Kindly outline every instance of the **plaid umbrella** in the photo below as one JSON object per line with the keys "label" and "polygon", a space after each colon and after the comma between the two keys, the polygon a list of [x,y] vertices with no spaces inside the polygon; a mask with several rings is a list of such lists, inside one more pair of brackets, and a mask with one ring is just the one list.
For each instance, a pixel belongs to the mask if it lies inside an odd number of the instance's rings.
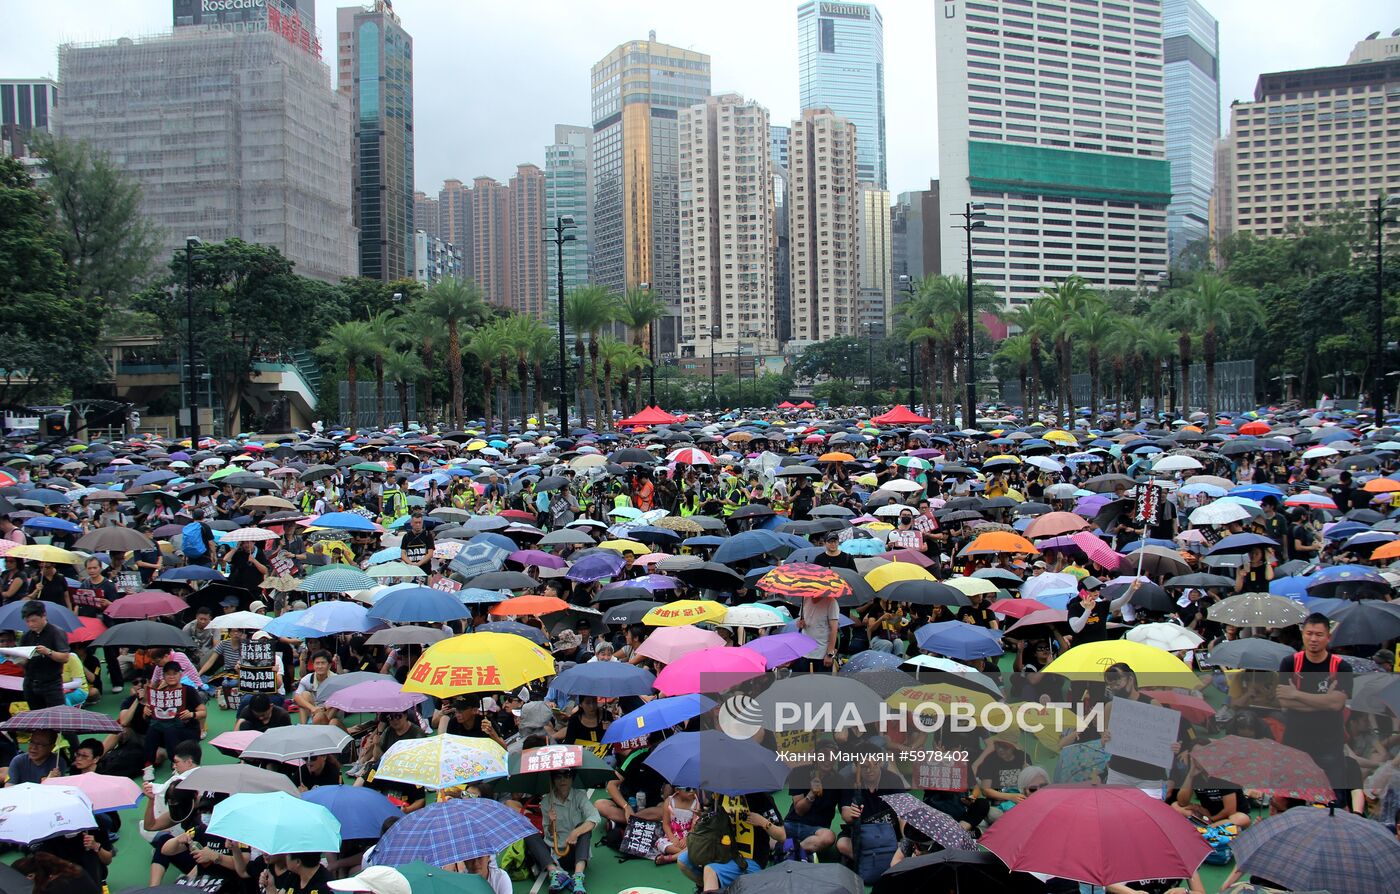
{"label": "plaid umbrella", "polygon": [[60,706],[22,712],[0,725],[0,729],[11,731],[51,730],[75,733],[119,733],[123,728],[110,718],[102,714],[73,707]]}
{"label": "plaid umbrella", "polygon": [[370,588],[376,585],[376,580],[358,569],[347,567],[335,567],[310,574],[301,585],[302,591],[309,593],[342,593]]}
{"label": "plaid umbrella", "polygon": [[398,866],[420,860],[438,867],[495,853],[538,831],[523,815],[496,801],[479,799],[456,799],[435,803],[402,819],[383,835],[372,854],[372,862],[376,865]]}
{"label": "plaid umbrella", "polygon": [[881,795],[900,818],[916,828],[947,849],[971,851],[977,850],[977,844],[970,834],[948,815],[930,807],[907,793]]}
{"label": "plaid umbrella", "polygon": [[1242,870],[1296,890],[1321,889],[1337,894],[1366,894],[1393,889],[1396,879],[1400,877],[1400,846],[1385,825],[1350,813],[1302,806],[1263,820],[1241,833],[1232,843],[1237,865]]}
{"label": "plaid umbrella", "polygon": [[1284,796],[1309,800],[1319,793],[1330,800],[1332,787],[1325,773],[1307,753],[1267,739],[1227,736],[1192,750],[1192,756],[1200,767],[1213,776],[1242,788],[1267,789]]}

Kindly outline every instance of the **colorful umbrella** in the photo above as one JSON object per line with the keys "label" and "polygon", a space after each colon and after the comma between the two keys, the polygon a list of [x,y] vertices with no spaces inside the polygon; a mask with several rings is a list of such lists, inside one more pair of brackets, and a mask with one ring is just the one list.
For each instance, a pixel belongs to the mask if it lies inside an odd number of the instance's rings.
{"label": "colorful umbrella", "polygon": [[1099,740],[1070,744],[1061,749],[1058,756],[1053,781],[1057,783],[1079,783],[1102,782],[1106,775],[1106,770],[1110,757]]}
{"label": "colorful umbrella", "polygon": [[208,826],[208,834],[245,844],[269,854],[338,852],[341,845],[341,824],[327,808],[281,791],[268,793],[236,793],[216,805]]}
{"label": "colorful umbrella", "polygon": [[587,788],[600,788],[617,778],[616,772],[591,749],[578,745],[551,745],[515,752],[509,755],[507,766],[509,777],[496,784],[501,791],[542,794],[548,790],[550,783],[550,773],[567,770],[574,772],[576,786]]}
{"label": "colorful umbrella", "polygon": [[1153,685],[1169,685],[1164,680],[1167,675],[1175,675],[1185,688],[1197,688],[1199,684],[1191,668],[1174,655],[1155,647],[1126,640],[1108,640],[1075,646],[1060,655],[1044,668],[1043,672],[1101,677],[1104,671],[1112,664],[1125,663],[1141,678],[1149,673],[1154,676]]}
{"label": "colorful umbrella", "polygon": [[816,640],[800,632],[791,632],[758,637],[739,647],[757,652],[763,656],[769,670],[788,664],[822,647]]}
{"label": "colorful umbrella", "polygon": [[444,734],[425,738],[399,741],[392,745],[380,760],[375,779],[410,784],[435,791],[486,779],[507,775],[506,751],[492,739]]}
{"label": "colorful umbrella", "polygon": [[756,584],[758,589],[787,598],[796,599],[839,598],[851,595],[852,591],[851,585],[829,568],[809,563],[793,563],[778,566],[761,577]]}
{"label": "colorful umbrella", "polygon": [[1288,797],[1310,800],[1319,793],[1330,798],[1332,788],[1326,775],[1309,754],[1268,739],[1256,739],[1231,735],[1202,745],[1192,750],[1192,756],[1198,765],[1213,776],[1242,788],[1266,789]]}
{"label": "colorful umbrella", "polygon": [[570,604],[563,600],[556,597],[540,595],[522,595],[505,600],[490,610],[490,614],[496,616],[512,616],[529,615],[538,616],[570,609]]}
{"label": "colorful umbrella", "polygon": [[1039,550],[1028,540],[1019,534],[1003,531],[991,531],[977,536],[960,554],[975,555],[1004,553],[1025,554],[1039,554]]}
{"label": "colorful umbrella", "polygon": [[120,733],[123,728],[115,721],[101,713],[68,706],[59,706],[22,712],[0,724],[0,730],[19,731],[52,730],[67,733],[91,733],[95,734]]}
{"label": "colorful umbrella", "polygon": [[1034,599],[1022,598],[999,599],[989,605],[992,611],[998,614],[1019,619],[1038,611],[1049,610],[1049,606],[1043,604]]}
{"label": "colorful umbrella", "polygon": [[417,861],[440,866],[494,854],[538,831],[522,814],[494,800],[477,798],[465,799],[458,798],[432,804],[405,817],[383,835],[369,858],[374,865],[399,866]]}
{"label": "colorful umbrella", "polygon": [[464,693],[510,690],[553,674],[555,670],[552,656],[539,646],[522,637],[504,633],[473,632],[444,640],[429,647],[411,669],[403,688],[409,692],[419,692],[441,698]]}
{"label": "colorful umbrella", "polygon": [[977,851],[977,844],[970,834],[947,814],[932,808],[907,793],[880,795],[902,820],[911,825],[945,848],[954,850]]}
{"label": "colorful umbrella", "polygon": [[744,680],[763,674],[767,670],[765,658],[757,652],[735,647],[716,647],[688,653],[665,667],[656,678],[655,689],[664,695],[677,695],[707,692],[720,692]]}
{"label": "colorful umbrella", "polygon": [[141,790],[130,778],[96,773],[82,773],[77,775],[45,778],[40,784],[54,786],[64,786],[82,791],[91,802],[93,814],[127,809],[136,805],[143,794]]}

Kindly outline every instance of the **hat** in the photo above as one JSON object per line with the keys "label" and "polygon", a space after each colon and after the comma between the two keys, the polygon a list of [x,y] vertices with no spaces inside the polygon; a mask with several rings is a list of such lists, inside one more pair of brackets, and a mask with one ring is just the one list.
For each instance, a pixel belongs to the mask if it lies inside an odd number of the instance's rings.
{"label": "hat", "polygon": [[241,603],[237,596],[229,595],[222,599],[219,604],[224,607],[236,607]]}
{"label": "hat", "polygon": [[542,733],[550,723],[553,718],[553,712],[547,703],[540,701],[530,701],[521,706],[519,717],[519,732],[522,739],[534,734]]}
{"label": "hat", "polygon": [[306,602],[301,600],[295,600],[290,605],[290,609],[298,611],[305,610],[309,607]]}
{"label": "hat", "polygon": [[411,894],[412,889],[407,878],[395,868],[384,866],[370,866],[358,874],[343,880],[333,881],[328,883],[333,890],[351,892],[371,892],[371,894]]}
{"label": "hat", "polygon": [[552,646],[552,651],[558,652],[581,646],[581,639],[577,633],[571,630],[566,629],[558,634]]}
{"label": "hat", "polygon": [[250,603],[248,610],[255,613],[266,611],[267,607],[266,603],[260,600],[255,600]]}
{"label": "hat", "polygon": [[840,538],[840,535],[838,531],[828,531],[823,538],[825,542],[839,542]]}

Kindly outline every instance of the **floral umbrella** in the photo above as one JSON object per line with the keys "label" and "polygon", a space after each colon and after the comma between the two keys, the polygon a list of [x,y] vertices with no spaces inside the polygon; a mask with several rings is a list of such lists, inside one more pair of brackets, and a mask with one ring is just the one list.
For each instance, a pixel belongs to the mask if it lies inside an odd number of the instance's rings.
{"label": "floral umbrella", "polygon": [[507,775],[506,751],[493,740],[483,737],[469,737],[445,734],[429,738],[406,740],[395,743],[384,755],[375,774],[375,780],[400,782],[436,790]]}

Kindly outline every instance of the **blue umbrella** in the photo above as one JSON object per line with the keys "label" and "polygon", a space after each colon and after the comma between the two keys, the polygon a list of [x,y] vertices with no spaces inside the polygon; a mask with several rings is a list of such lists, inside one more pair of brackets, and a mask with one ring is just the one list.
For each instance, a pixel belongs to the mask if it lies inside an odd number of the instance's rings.
{"label": "blue umbrella", "polygon": [[457,591],[455,595],[464,604],[492,604],[500,602],[512,597],[510,591],[485,589],[480,587],[466,587]]}
{"label": "blue umbrella", "polygon": [[477,515],[470,518],[461,525],[467,529],[480,532],[501,530],[509,526],[510,521],[500,516],[492,515]]}
{"label": "blue umbrella", "polygon": [[377,582],[362,571],[349,567],[335,567],[316,572],[308,576],[300,587],[302,591],[309,593],[341,593],[357,590],[367,589],[376,586]]}
{"label": "blue umbrella", "polygon": [[[469,618],[471,614],[456,594],[425,586],[409,586],[383,594],[368,613],[367,618],[372,621],[400,622],[428,622],[439,623]],[[493,601],[499,601],[502,597],[497,595]]]}
{"label": "blue umbrella", "polygon": [[315,604],[305,611],[295,623],[299,626],[316,631],[321,635],[344,633],[363,633],[373,629],[376,625],[367,615],[367,610],[364,606],[351,602],[336,600],[327,600]]}
{"label": "blue umbrella", "polygon": [[1390,592],[1390,584],[1379,572],[1365,567],[1353,565],[1337,565],[1324,568],[1312,575],[1307,587],[1309,596],[1355,598],[1366,596],[1387,596]]}
{"label": "blue umbrella", "polygon": [[[70,632],[78,629],[81,625],[79,618],[67,608],[56,603],[44,602],[48,622],[61,631]],[[28,600],[16,600],[0,608],[0,630],[27,631],[27,626],[21,615],[21,610]]]}
{"label": "blue umbrella", "polygon": [[1249,532],[1230,535],[1220,540],[1208,551],[1206,555],[1238,554],[1245,553],[1255,548],[1267,549],[1280,547],[1279,543],[1271,538]]}
{"label": "blue umbrella", "polygon": [[786,558],[785,563],[791,564],[800,563],[810,563],[825,550],[820,547],[808,546],[790,553]]}
{"label": "blue umbrella", "polygon": [[174,472],[163,470],[158,470],[141,474],[133,483],[135,486],[142,486],[154,484],[162,484],[178,477]]}
{"label": "blue umbrella", "polygon": [[309,610],[288,611],[269,622],[263,630],[274,636],[295,639],[307,639],[320,637],[323,633],[309,628],[300,626],[298,622]]}
{"label": "blue umbrella", "polygon": [[578,582],[589,583],[616,576],[625,566],[625,561],[621,555],[610,551],[589,554],[573,564],[565,574],[565,578]]}
{"label": "blue umbrella", "polygon": [[717,703],[705,695],[697,694],[687,694],[678,696],[654,699],[641,707],[620,717],[610,725],[602,740],[604,744],[613,744],[648,735],[652,732],[667,729],[683,723],[712,709]]}
{"label": "blue umbrella", "polygon": [[1369,531],[1370,527],[1359,522],[1351,521],[1344,521],[1331,526],[1325,530],[1323,534],[1324,538],[1330,541],[1344,540],[1352,536]]}
{"label": "blue umbrella", "polygon": [[716,547],[725,543],[730,538],[714,535],[700,535],[684,540],[682,545],[686,547]]}
{"label": "blue umbrella", "polygon": [[161,582],[221,581],[226,581],[226,577],[219,572],[209,567],[200,565],[188,565],[182,567],[171,569],[163,573],[157,580]]}
{"label": "blue umbrella", "polygon": [[372,865],[399,866],[417,861],[440,866],[496,853],[538,831],[523,815],[496,801],[482,798],[466,798],[437,802],[406,816],[385,833],[371,854]]}
{"label": "blue umbrella", "polygon": [[681,587],[681,582],[675,578],[659,574],[647,574],[621,583],[627,586],[634,586],[644,588],[651,592],[656,592],[664,590],[673,590]]}
{"label": "blue umbrella", "polygon": [[[716,551],[713,558],[717,562],[730,565],[753,558],[783,547],[786,543],[777,532],[759,529],[742,532],[725,540]],[[804,541],[801,546],[809,545]]]}
{"label": "blue umbrella", "polygon": [[558,675],[551,683],[551,688],[563,696],[579,696],[588,695],[607,698],[647,695],[653,692],[654,675],[643,668],[618,661],[596,661],[577,665]]}
{"label": "blue umbrella", "polygon": [[63,533],[82,533],[82,528],[78,525],[64,519],[40,516],[24,520],[22,527],[42,531],[51,531]]}
{"label": "blue umbrella", "polygon": [[854,537],[841,542],[839,548],[842,553],[854,556],[876,556],[886,551],[887,547],[884,543],[876,539],[868,537]]}
{"label": "blue umbrella", "polygon": [[1400,847],[1385,825],[1348,812],[1301,806],[1257,822],[1234,839],[1231,844],[1239,869],[1258,877],[1267,878],[1290,890],[1324,889],[1335,894],[1368,894],[1393,888],[1396,878],[1400,876]]}
{"label": "blue umbrella", "polygon": [[403,817],[402,811],[383,794],[371,788],[342,785],[314,787],[302,795],[302,800],[325,807],[341,824],[342,838],[347,840],[362,839],[378,839],[382,833],[383,822],[390,817]]}
{"label": "blue umbrella", "polygon": [[341,844],[340,822],[324,807],[279,791],[275,792],[233,794],[215,806],[208,828],[209,834],[243,843],[270,854],[337,852]]}
{"label": "blue umbrella", "polygon": [[1000,643],[1001,633],[959,621],[947,621],[923,625],[914,632],[920,649],[960,660],[968,660],[1000,656],[1004,651]]}
{"label": "blue umbrella", "polygon": [[893,653],[867,649],[854,655],[841,666],[840,673],[857,673],[870,670],[892,669],[898,667],[903,663],[903,659]]}
{"label": "blue umbrella", "polygon": [[784,787],[789,769],[774,752],[748,739],[735,739],[718,730],[708,730],[703,732],[683,732],[672,736],[655,748],[644,761],[672,785],[697,788],[725,795],[740,795],[758,792],[770,792]]}
{"label": "blue umbrella", "polygon": [[547,636],[540,630],[532,626],[513,621],[496,621],[474,627],[474,632],[490,632],[514,634],[530,640],[538,645],[544,646],[548,640]]}
{"label": "blue umbrella", "polygon": [[1275,595],[1285,596],[1297,600],[1304,598],[1308,593],[1309,578],[1297,576],[1276,578],[1269,582],[1268,593]]}
{"label": "blue umbrella", "polygon": [[369,557],[367,564],[371,566],[399,560],[401,556],[401,549],[398,547],[387,547],[376,552]]}
{"label": "blue umbrella", "polygon": [[315,527],[330,528],[355,532],[375,532],[379,530],[378,526],[368,518],[353,512],[331,512],[316,517],[311,521]]}
{"label": "blue umbrella", "polygon": [[45,506],[67,505],[71,499],[65,494],[49,489],[34,489],[24,492],[19,496],[14,498],[15,502],[29,501]]}
{"label": "blue umbrella", "polygon": [[477,537],[467,543],[449,563],[449,570],[467,578],[471,578],[481,574],[499,570],[512,550],[506,549],[496,544]]}

